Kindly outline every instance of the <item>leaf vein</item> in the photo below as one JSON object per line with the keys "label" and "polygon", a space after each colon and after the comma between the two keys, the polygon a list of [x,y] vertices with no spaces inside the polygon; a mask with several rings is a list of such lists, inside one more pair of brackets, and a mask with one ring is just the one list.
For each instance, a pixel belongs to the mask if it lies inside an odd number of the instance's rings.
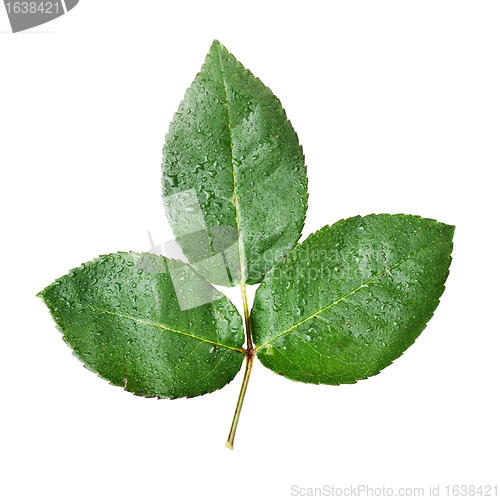
{"label": "leaf vein", "polygon": [[156,323],[140,320],[140,319],[110,311],[86,304],[83,304],[74,302],[74,303],[83,307],[86,307],[112,315],[113,315],[151,326],[153,326],[169,331],[187,336],[201,341],[229,349],[237,351],[244,353],[244,349],[230,346],[211,340],[200,337],[190,333],[170,328],[158,323]]}
{"label": "leaf vein", "polygon": [[298,326],[314,318],[319,314],[343,301],[361,289],[369,285],[379,278],[383,276],[388,272],[410,259],[420,252],[426,249],[431,244],[428,244],[404,258],[402,259],[391,267],[389,267],[377,275],[337,300],[321,309],[315,313],[275,336],[263,344],[255,347],[253,352],[255,353],[278,338],[288,333],[293,330]]}

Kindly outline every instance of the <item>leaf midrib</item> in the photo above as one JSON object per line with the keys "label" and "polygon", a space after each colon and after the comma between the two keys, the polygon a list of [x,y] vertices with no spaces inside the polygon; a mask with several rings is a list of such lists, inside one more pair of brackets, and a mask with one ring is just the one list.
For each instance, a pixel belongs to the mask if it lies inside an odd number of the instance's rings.
{"label": "leaf midrib", "polygon": [[138,323],[144,324],[149,326],[153,326],[169,331],[187,336],[210,344],[215,345],[240,352],[245,353],[245,350],[241,348],[237,348],[220,343],[216,341],[209,340],[184,331],[181,331],[173,329],[161,324],[146,321],[126,315],[110,311],[87,304],[79,303],[75,301],[70,301],[70,303],[95,310],[112,315],[120,317],[134,321]]}
{"label": "leaf midrib", "polygon": [[228,119],[228,124],[230,144],[231,158],[233,182],[233,203],[235,207],[236,222],[238,234],[238,244],[240,263],[240,284],[245,281],[243,273],[243,255],[239,216],[239,207],[237,191],[236,177],[234,156],[233,149],[233,143],[231,123],[229,109],[229,102],[227,92],[227,88],[224,73],[221,54],[220,45],[217,46],[223,86],[224,88],[225,100],[224,104],[226,107]]}

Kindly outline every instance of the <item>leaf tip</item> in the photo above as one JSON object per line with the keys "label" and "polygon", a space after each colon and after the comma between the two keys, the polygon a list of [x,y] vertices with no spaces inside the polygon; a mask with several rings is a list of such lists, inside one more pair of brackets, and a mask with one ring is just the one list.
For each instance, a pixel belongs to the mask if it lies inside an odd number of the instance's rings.
{"label": "leaf tip", "polygon": [[218,41],[220,40],[214,39],[211,46],[210,50],[216,50],[214,49],[220,50],[222,48],[226,48]]}
{"label": "leaf tip", "polygon": [[229,56],[230,57],[235,57],[230,54],[228,50],[219,40],[215,39],[214,40],[210,48],[209,53],[213,53],[217,54],[217,57],[220,57],[221,55],[225,57]]}

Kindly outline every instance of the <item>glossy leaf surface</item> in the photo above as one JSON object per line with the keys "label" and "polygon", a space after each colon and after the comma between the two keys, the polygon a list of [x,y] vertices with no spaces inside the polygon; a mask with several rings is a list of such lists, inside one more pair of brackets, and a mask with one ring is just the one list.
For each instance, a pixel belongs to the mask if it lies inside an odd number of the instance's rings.
{"label": "glossy leaf surface", "polygon": [[241,65],[219,42],[215,41],[211,47],[201,70],[188,90],[170,126],[163,152],[163,195],[167,217],[178,242],[192,265],[213,283],[232,287],[242,281],[251,284],[259,283],[268,269],[298,242],[303,226],[307,204],[307,180],[303,154],[297,136],[278,99],[264,84]]}
{"label": "glossy leaf surface", "polygon": [[46,288],[39,294],[48,307],[66,342],[88,369],[97,373],[103,378],[137,395],[164,398],[192,397],[218,390],[232,380],[240,368],[244,357],[242,346],[244,339],[241,317],[231,302],[190,267],[180,262],[149,254],[119,253],[104,256],[75,269]]}
{"label": "glossy leaf surface", "polygon": [[383,214],[342,220],[332,226],[327,226],[309,237],[292,251],[267,274],[256,295],[251,317],[252,332],[259,359],[268,368],[291,379],[304,382],[330,384],[351,383],[376,374],[404,352],[415,340],[425,327],[437,306],[444,289],[450,263],[454,227],[416,216]]}

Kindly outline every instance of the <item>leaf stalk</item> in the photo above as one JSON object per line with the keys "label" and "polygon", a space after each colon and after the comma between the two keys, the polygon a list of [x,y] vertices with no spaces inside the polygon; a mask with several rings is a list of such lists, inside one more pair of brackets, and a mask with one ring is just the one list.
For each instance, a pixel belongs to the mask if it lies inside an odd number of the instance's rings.
{"label": "leaf stalk", "polygon": [[228,438],[226,443],[226,447],[232,450],[234,446],[234,441],[237,427],[241,412],[242,407],[249,381],[255,355],[253,351],[253,345],[251,336],[250,317],[246,289],[246,284],[241,284],[240,288],[241,288],[244,312],[246,339],[246,343],[247,343],[245,351],[246,361],[245,371],[241,388]]}
{"label": "leaf stalk", "polygon": [[226,443],[226,447],[232,450],[234,446],[234,441],[237,427],[244,399],[246,393],[255,355],[252,353],[246,352],[246,364],[244,376],[243,381],[238,399],[236,408],[231,427],[228,438]]}

